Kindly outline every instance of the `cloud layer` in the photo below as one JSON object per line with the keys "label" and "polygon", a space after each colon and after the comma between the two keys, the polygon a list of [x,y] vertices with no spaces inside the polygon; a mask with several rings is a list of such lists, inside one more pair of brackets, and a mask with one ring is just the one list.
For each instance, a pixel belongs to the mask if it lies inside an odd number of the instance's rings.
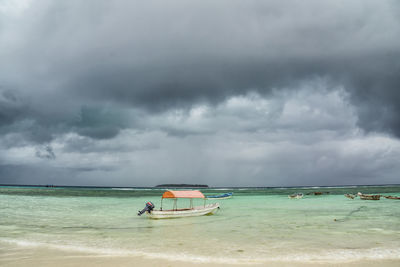
{"label": "cloud layer", "polygon": [[[400,110],[400,33],[399,4],[395,1],[191,1],[74,1],[58,2],[43,0],[39,1],[4,1],[0,6],[0,104],[1,182],[35,183],[41,181],[64,184],[151,185],[160,182],[205,182],[217,185],[274,185],[368,183],[387,183],[396,181]],[[28,178],[24,168],[37,170],[36,178]]]}

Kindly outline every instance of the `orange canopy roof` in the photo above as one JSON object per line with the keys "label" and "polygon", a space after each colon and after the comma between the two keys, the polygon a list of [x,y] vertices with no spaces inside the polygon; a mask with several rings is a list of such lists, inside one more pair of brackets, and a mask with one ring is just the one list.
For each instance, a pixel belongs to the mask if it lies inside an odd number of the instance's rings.
{"label": "orange canopy roof", "polygon": [[198,190],[184,191],[170,191],[170,190],[163,193],[162,198],[205,198],[203,194],[199,191]]}

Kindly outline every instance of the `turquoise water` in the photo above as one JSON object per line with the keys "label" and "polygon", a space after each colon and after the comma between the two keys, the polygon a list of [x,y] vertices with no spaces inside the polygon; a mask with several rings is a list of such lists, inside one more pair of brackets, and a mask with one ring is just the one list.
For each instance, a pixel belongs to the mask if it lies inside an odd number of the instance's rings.
{"label": "turquoise water", "polygon": [[[159,208],[162,189],[117,189],[0,187],[0,242],[22,246],[46,247],[103,254],[143,256],[155,258],[178,259],[199,262],[238,263],[261,263],[271,261],[320,261],[325,262],[358,260],[363,259],[400,259],[400,200],[390,200],[383,198],[378,201],[351,200],[344,197],[343,193],[377,193],[400,196],[400,185],[380,187],[303,188],[212,189],[200,190],[206,194],[216,194],[234,191],[234,197],[226,200],[220,200],[221,208],[215,215],[167,220],[152,220],[135,215],[150,200]],[[288,199],[287,194],[301,192],[305,193],[304,199]],[[330,192],[321,196],[306,195],[315,191]],[[190,204],[180,200],[177,204],[184,206]]]}

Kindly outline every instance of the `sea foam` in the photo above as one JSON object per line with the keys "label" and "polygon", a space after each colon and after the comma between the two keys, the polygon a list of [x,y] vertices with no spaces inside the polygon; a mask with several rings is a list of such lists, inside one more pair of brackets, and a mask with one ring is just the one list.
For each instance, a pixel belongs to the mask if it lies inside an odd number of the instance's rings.
{"label": "sea foam", "polygon": [[319,252],[309,253],[292,253],[281,255],[258,257],[251,257],[247,256],[239,257],[223,257],[196,255],[185,253],[156,253],[136,250],[115,248],[103,248],[69,244],[64,245],[17,239],[12,239],[0,238],[0,242],[16,245],[22,247],[55,249],[65,251],[77,252],[95,254],[99,256],[124,257],[128,256],[137,257],[142,257],[154,259],[161,259],[173,261],[178,261],[198,263],[242,264],[259,264],[271,262],[292,262],[305,263],[309,262],[318,263],[341,263],[352,262],[362,260],[400,260],[400,248],[380,248],[358,249],[343,249],[327,250]]}

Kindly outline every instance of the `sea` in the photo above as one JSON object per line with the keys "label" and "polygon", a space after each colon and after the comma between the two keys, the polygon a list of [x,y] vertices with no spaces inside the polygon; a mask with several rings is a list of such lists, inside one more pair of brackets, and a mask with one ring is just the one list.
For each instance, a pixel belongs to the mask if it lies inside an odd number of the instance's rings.
{"label": "sea", "polygon": [[[158,210],[161,204],[161,195],[167,188],[95,188],[0,186],[0,246],[33,247],[48,248],[66,251],[75,251],[114,256],[131,256],[201,263],[250,264],[261,264],[269,262],[325,262],[336,263],[380,259],[400,260],[400,200],[391,200],[383,197],[378,201],[345,198],[344,193],[358,193],[400,196],[400,185],[395,185],[381,186],[305,187],[289,188],[199,188],[206,195],[214,195],[230,192],[234,193],[232,198],[224,200],[207,200],[207,203],[219,202],[222,206],[215,215],[174,219],[154,220],[136,214],[142,209],[147,201],[152,201]],[[178,199],[178,208],[189,207],[189,200]],[[303,199],[289,199],[288,194],[303,193]],[[163,207],[172,206],[172,202],[164,200]],[[203,205],[203,200],[195,200],[195,205]],[[314,192],[323,192],[316,196]]]}

